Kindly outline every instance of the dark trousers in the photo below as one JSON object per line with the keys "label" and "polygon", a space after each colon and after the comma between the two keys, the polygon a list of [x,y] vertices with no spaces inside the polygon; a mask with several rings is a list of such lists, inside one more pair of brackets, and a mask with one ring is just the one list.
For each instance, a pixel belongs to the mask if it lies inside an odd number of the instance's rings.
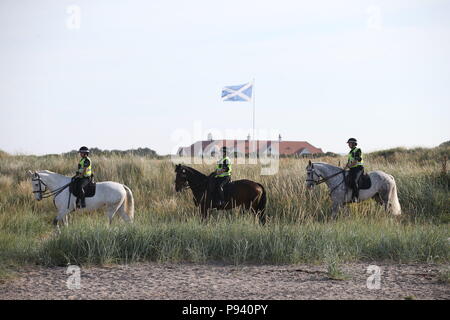
{"label": "dark trousers", "polygon": [[363,174],[364,170],[363,166],[359,166],[351,168],[350,167],[349,174],[349,180],[350,188],[351,186],[353,192],[352,194],[352,198],[356,198],[356,200],[359,196],[359,189],[358,182],[361,175]]}
{"label": "dark trousers", "polygon": [[76,186],[76,191],[78,195],[77,199],[77,203],[79,203],[80,200],[81,202],[81,206],[84,207],[85,207],[85,194],[84,187],[86,187],[90,182],[90,177],[80,177],[82,178],[77,178],[75,182]]}
{"label": "dark trousers", "polygon": [[224,193],[223,189],[224,185],[230,182],[231,178],[230,176],[226,176],[224,177],[219,177],[215,178],[215,185],[219,195],[219,199],[220,201],[224,201],[225,200]]}

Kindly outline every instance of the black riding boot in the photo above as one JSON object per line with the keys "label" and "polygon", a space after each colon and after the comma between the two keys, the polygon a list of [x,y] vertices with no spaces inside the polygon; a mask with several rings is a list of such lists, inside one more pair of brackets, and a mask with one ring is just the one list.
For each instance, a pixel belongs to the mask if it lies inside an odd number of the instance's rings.
{"label": "black riding boot", "polygon": [[83,188],[81,188],[80,192],[80,196],[81,208],[85,208],[86,207],[85,198],[85,192]]}
{"label": "black riding boot", "polygon": [[353,189],[352,196],[352,202],[353,202],[357,203],[359,200],[359,189],[358,187],[354,187]]}
{"label": "black riding boot", "polygon": [[351,201],[354,202],[358,202],[359,200],[359,187],[358,182],[359,184],[359,179],[363,171],[363,168],[358,166],[358,167],[351,168],[349,172],[350,176],[350,182],[352,190],[352,197]]}
{"label": "black riding boot", "polygon": [[221,207],[224,205],[225,200],[223,188],[222,186],[219,186],[219,197],[218,206]]}
{"label": "black riding boot", "polygon": [[219,180],[216,181],[217,185],[218,197],[219,195],[218,203],[218,207],[220,208],[224,206],[225,204],[224,186],[229,182],[230,182],[230,177],[227,176],[227,177],[216,178]]}

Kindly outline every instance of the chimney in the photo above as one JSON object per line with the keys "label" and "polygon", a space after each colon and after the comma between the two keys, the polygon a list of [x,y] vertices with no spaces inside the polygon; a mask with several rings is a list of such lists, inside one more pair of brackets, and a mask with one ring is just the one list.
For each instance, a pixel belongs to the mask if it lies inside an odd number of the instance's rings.
{"label": "chimney", "polygon": [[280,143],[282,140],[281,134],[280,133],[278,139]]}
{"label": "chimney", "polygon": [[251,137],[250,134],[248,134],[247,139],[247,141],[250,141]]}
{"label": "chimney", "polygon": [[213,137],[211,133],[208,133],[207,138],[208,141],[213,141]]}

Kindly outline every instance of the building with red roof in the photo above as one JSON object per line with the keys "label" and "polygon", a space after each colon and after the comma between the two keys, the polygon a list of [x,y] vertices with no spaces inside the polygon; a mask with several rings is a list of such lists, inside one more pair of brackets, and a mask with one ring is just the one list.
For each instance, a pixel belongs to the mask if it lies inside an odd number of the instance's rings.
{"label": "building with red roof", "polygon": [[319,154],[323,154],[322,149],[316,147],[305,141],[282,141],[280,135],[279,140],[260,140],[254,141],[249,139],[245,140],[213,140],[209,134],[209,140],[198,141],[187,147],[182,147],[178,149],[177,154],[179,156],[193,156],[197,157],[208,156],[214,156],[214,154],[219,153],[222,147],[226,146],[230,154],[234,153],[241,156],[255,153],[260,154],[276,154],[284,156],[299,156]]}

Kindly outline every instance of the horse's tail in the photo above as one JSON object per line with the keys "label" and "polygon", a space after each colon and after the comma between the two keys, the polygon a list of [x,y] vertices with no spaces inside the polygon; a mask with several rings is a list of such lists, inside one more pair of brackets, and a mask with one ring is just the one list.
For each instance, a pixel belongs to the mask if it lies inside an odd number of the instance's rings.
{"label": "horse's tail", "polygon": [[259,200],[258,205],[256,209],[256,212],[259,216],[260,222],[263,224],[265,224],[266,220],[266,214],[265,210],[266,208],[267,198],[265,189],[262,185],[258,183],[258,185],[262,188],[263,192]]}
{"label": "horse's tail", "polygon": [[130,189],[125,185],[123,185],[124,188],[126,192],[126,198],[125,198],[123,206],[124,206],[124,210],[127,215],[130,219],[131,223],[134,219],[134,198],[132,193]]}
{"label": "horse's tail", "polygon": [[401,213],[401,207],[398,199],[397,188],[395,180],[393,176],[391,176],[391,177],[393,181],[393,185],[390,191],[389,198],[389,204],[391,212],[394,215],[400,215]]}

